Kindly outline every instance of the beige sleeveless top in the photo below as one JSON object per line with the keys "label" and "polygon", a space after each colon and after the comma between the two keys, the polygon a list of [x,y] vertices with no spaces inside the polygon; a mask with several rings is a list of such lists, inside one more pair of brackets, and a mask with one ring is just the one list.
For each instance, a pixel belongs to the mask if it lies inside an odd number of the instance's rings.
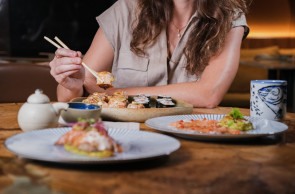
{"label": "beige sleeveless top", "polygon": [[[172,55],[169,63],[167,63],[167,42],[166,29],[164,29],[159,36],[156,43],[146,49],[146,57],[139,57],[130,51],[130,44],[132,33],[132,23],[135,18],[135,14],[137,7],[136,0],[118,0],[115,4],[99,16],[96,18],[101,28],[112,47],[114,51],[114,57],[112,69],[112,73],[115,77],[114,86],[119,88],[132,87],[140,87],[164,85],[175,83],[198,81],[200,79],[195,75],[191,75],[186,72],[185,67],[185,57],[183,53],[183,50],[188,39],[189,34],[192,29],[192,25],[191,24],[192,18],[197,17],[197,12],[192,16],[181,38]],[[245,30],[244,38],[248,35],[249,29],[244,14],[239,18],[233,22],[232,27],[240,26],[244,26]],[[178,61],[178,63],[174,63],[173,61]]]}

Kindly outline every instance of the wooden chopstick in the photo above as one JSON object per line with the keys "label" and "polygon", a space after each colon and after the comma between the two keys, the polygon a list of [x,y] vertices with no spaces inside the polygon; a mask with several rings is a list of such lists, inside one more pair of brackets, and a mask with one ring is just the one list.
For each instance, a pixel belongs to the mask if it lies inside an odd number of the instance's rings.
{"label": "wooden chopstick", "polygon": [[101,81],[99,82],[103,82],[103,80],[101,80],[100,76],[99,78],[97,73],[98,72],[96,72],[90,68],[83,62],[82,61],[82,65],[92,74],[98,79]]}
{"label": "wooden chopstick", "polygon": [[[68,49],[70,48],[65,45],[67,44],[65,44],[57,37],[53,38],[61,45],[62,45],[62,47],[60,46],[50,39],[48,37],[44,36],[45,41],[46,40],[50,43],[58,48],[63,48],[61,47]],[[82,61],[82,65],[93,75],[101,82],[103,82],[103,80],[101,80],[100,76],[99,78],[97,72],[92,69],[89,67],[83,62]]]}
{"label": "wooden chopstick", "polygon": [[62,47],[70,50],[69,47],[66,46],[59,38],[55,36],[54,40],[55,39],[61,46],[62,44]]}
{"label": "wooden chopstick", "polygon": [[45,35],[44,38],[46,40],[53,45],[58,48],[63,48],[61,46],[57,44],[53,41],[47,37]]}

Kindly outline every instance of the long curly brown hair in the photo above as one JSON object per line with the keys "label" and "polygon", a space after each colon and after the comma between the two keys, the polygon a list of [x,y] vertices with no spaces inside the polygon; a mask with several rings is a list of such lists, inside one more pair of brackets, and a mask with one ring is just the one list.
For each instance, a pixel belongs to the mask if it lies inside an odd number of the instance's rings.
{"label": "long curly brown hair", "polygon": [[[184,53],[186,57],[186,70],[191,74],[200,74],[208,64],[211,57],[217,55],[221,49],[225,41],[225,37],[231,28],[232,21],[238,17],[243,13],[247,13],[247,0],[195,0],[195,6],[197,13],[197,17],[192,22],[194,27],[190,34],[184,50]],[[173,0],[138,0],[139,11],[137,21],[135,24],[132,35],[132,39],[130,45],[132,52],[138,55],[144,55],[146,48],[154,43],[161,32],[163,28],[167,28],[172,18],[173,6],[174,8]],[[236,14],[238,9],[240,11]]]}

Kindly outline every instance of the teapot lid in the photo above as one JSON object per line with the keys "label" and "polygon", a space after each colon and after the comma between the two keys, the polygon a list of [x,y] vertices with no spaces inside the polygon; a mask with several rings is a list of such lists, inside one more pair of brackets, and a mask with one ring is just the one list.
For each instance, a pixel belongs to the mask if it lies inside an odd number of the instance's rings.
{"label": "teapot lid", "polygon": [[50,101],[49,97],[42,93],[44,92],[40,89],[36,89],[34,94],[30,95],[27,100],[28,103],[37,104],[49,103]]}

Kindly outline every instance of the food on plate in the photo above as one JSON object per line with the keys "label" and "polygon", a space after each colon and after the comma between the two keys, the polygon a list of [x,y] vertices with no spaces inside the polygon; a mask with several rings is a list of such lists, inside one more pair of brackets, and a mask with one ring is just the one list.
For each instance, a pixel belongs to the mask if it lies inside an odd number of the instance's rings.
{"label": "food on plate", "polygon": [[253,126],[251,122],[245,119],[241,112],[240,112],[238,108],[233,108],[229,114],[224,117],[223,118],[220,122],[219,120],[219,125],[230,128],[242,131],[246,131],[254,129],[253,128]]}
{"label": "food on plate", "polygon": [[133,99],[136,103],[141,104],[146,108],[150,108],[150,97],[143,94],[138,94],[140,95],[136,95]]}
{"label": "food on plate", "polygon": [[170,96],[158,95],[157,100],[156,98],[157,102],[156,107],[159,108],[163,108],[174,107],[175,105],[175,104]]}
{"label": "food on plate", "polygon": [[252,130],[253,126],[251,122],[245,119],[241,113],[240,113],[239,109],[235,108],[227,115],[222,119],[220,121],[216,120],[209,120],[205,118],[203,119],[189,119],[171,122],[169,126],[176,130],[181,130],[192,131],[200,133],[217,134],[240,134],[244,132],[245,131]]}
{"label": "food on plate", "polygon": [[174,107],[175,105],[175,103],[171,100],[173,99],[165,98],[159,98],[161,99],[157,99],[157,107],[160,108]]}
{"label": "food on plate", "polygon": [[113,87],[112,82],[114,81],[114,77],[113,76],[110,72],[104,71],[102,72],[98,72],[97,75],[98,76],[97,81],[97,85],[102,88],[107,89],[107,88],[111,88]]}
{"label": "food on plate", "polygon": [[127,96],[126,92],[122,91],[120,92],[115,92],[111,95],[114,96],[121,96],[126,98],[127,100],[128,98],[128,94]]}
{"label": "food on plate", "polygon": [[101,106],[103,108],[108,107],[109,96],[105,93],[101,93],[95,92],[94,93],[90,95],[85,99],[81,102],[86,103],[95,104]]}
{"label": "food on plate", "polygon": [[102,107],[103,108],[108,108],[106,107],[113,108],[126,108],[127,106],[128,100],[128,96],[123,92],[116,92],[112,94],[114,95],[109,96],[109,95],[105,93],[100,93],[96,92],[90,95],[85,99],[81,102],[87,103],[96,104]]}
{"label": "food on plate", "polygon": [[113,96],[109,99],[108,103],[108,107],[111,108],[125,108],[127,107],[128,99],[124,96]]}
{"label": "food on plate", "polygon": [[171,129],[181,130],[192,131],[200,133],[217,134],[238,134],[242,133],[238,130],[233,129],[221,126],[217,123],[219,122],[215,120],[209,120],[205,118],[203,119],[199,119],[193,120],[195,119],[186,120],[182,120],[173,122],[169,125],[173,128]]}
{"label": "food on plate", "polygon": [[103,158],[106,157],[110,157],[114,155],[117,151],[118,153],[123,151],[120,145],[116,143],[114,139],[109,136],[108,133],[104,127],[102,122],[96,121],[90,119],[88,120],[83,120],[75,123],[70,131],[60,137],[54,145],[64,145],[65,150],[72,153],[93,157]]}
{"label": "food on plate", "polygon": [[132,101],[132,103],[128,104],[127,108],[140,109],[144,108],[146,107],[142,104],[135,101]]}
{"label": "food on plate", "polygon": [[122,92],[115,92],[111,95],[109,95],[105,93],[100,93],[96,92],[90,95],[85,99],[81,102],[95,104],[99,105],[103,108],[131,108],[135,109],[148,108],[156,107],[157,108],[165,108],[174,107],[176,106],[175,102],[171,97],[163,96],[158,96],[157,98],[153,98],[148,94],[139,94],[133,97],[127,95],[125,92],[121,91]]}
{"label": "food on plate", "polygon": [[157,98],[158,99],[164,99],[171,100],[173,99],[169,96],[162,95],[158,95]]}

